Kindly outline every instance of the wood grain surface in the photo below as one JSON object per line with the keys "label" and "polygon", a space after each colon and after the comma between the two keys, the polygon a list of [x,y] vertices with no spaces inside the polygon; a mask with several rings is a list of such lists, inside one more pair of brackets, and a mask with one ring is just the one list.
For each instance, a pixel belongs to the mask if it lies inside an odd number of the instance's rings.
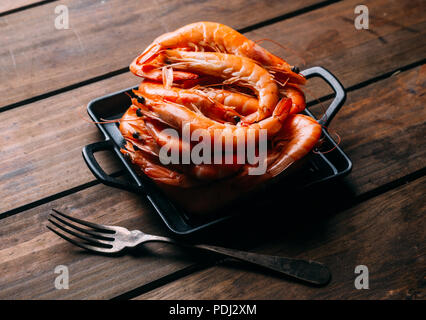
{"label": "wood grain surface", "polygon": [[[356,0],[342,1],[228,1],[225,7],[222,1],[167,0],[123,1],[68,0],[49,2],[24,8],[38,1],[5,1],[0,7],[0,192],[0,299],[107,299],[119,297],[148,299],[424,299],[425,241],[424,201],[425,185],[425,121],[426,55],[424,1],[400,1],[378,0],[369,2],[370,25],[368,30],[355,30],[354,24]],[[45,227],[50,208],[61,209],[77,217],[105,224],[115,224],[156,234],[169,235],[166,227],[143,197],[97,184],[81,157],[81,150],[84,145],[103,139],[95,126],[87,121],[86,106],[91,99],[137,84],[140,80],[126,71],[129,62],[157,35],[197,20],[219,21],[241,30],[251,39],[269,39],[279,42],[282,47],[266,40],[261,44],[301,68],[322,65],[334,73],[349,90],[347,102],[331,124],[330,131],[342,138],[341,146],[354,163],[352,174],[340,181],[302,192],[277,188],[268,197],[251,199],[244,219],[237,219],[199,236],[198,241],[266,253],[314,259],[327,263],[333,274],[332,282],[325,288],[312,287],[236,262],[160,244],[153,244],[121,256],[109,257],[89,254],[58,238]],[[354,290],[354,267],[365,263],[370,269],[370,290]],[[70,30],[56,30],[54,7],[59,4],[67,4],[70,14]],[[56,290],[54,268],[59,265],[69,266],[70,290]],[[329,87],[313,79],[307,87],[308,99],[314,101],[330,93]],[[96,156],[108,173],[117,172],[121,167],[111,154],[103,153]],[[316,114],[324,112],[320,104],[311,107]]]}
{"label": "wood grain surface", "polygon": [[[141,249],[123,256],[112,257],[90,254],[64,241],[46,228],[47,220],[51,208],[56,208],[79,218],[99,223],[124,226],[132,230],[139,229],[156,234],[167,235],[166,228],[142,197],[130,196],[124,191],[112,191],[109,187],[99,185],[2,220],[0,224],[0,299],[89,299],[93,298],[102,299],[111,298],[129,290],[173,273],[195,263],[195,256],[174,246],[158,244],[150,244]],[[66,265],[69,269],[69,290],[55,290],[54,281],[57,276],[54,272],[57,265]]]}
{"label": "wood grain surface", "polygon": [[[329,267],[333,275],[331,282],[325,287],[320,288],[307,286],[257,269],[249,268],[238,262],[217,266],[195,273],[138,297],[137,299],[331,299],[425,299],[425,270],[426,264],[424,260],[426,223],[424,217],[425,203],[417,200],[424,195],[426,179],[422,178],[414,182],[383,194],[350,209],[339,213],[316,226],[321,231],[312,232],[312,226],[308,227],[296,226],[297,233],[289,231],[293,236],[280,236],[284,238],[273,243],[268,243],[267,248],[255,251],[277,255],[285,255],[289,252],[299,251],[296,257],[321,261]],[[356,275],[354,271],[357,265],[364,265],[368,267],[369,275],[369,289],[357,290],[354,285]]]}
{"label": "wood grain surface", "polygon": [[188,0],[158,1],[154,0],[136,1],[127,1],[67,0],[59,3],[68,7],[69,17],[69,29],[56,30],[54,21],[56,17],[54,9],[59,4],[54,2],[0,18],[0,68],[1,94],[0,107],[68,86],[127,67],[136,55],[140,53],[155,37],[191,22],[202,20],[218,21],[230,25],[235,28],[242,28],[304,8],[319,2],[314,0],[292,1],[270,1],[240,0],[228,1],[226,7],[221,0],[206,1]]}
{"label": "wood grain surface", "polygon": [[[186,268],[193,267],[196,261],[188,259],[178,253],[169,259],[156,256],[156,263],[142,256],[137,259],[122,257],[109,260],[78,253],[77,249],[59,239],[52,241],[56,237],[44,227],[50,207],[63,208],[79,217],[102,223],[116,224],[134,228],[140,228],[145,231],[164,234],[166,229],[145,201],[140,200],[138,196],[103,186],[95,186],[47,204],[1,220],[0,241],[2,248],[0,252],[0,269],[7,281],[0,285],[0,291],[10,296],[22,298],[29,297],[47,298],[55,296],[63,298],[112,298],[122,291],[130,291],[165,276],[169,272],[179,272]],[[338,199],[345,202],[424,167],[424,149],[416,144],[421,138],[425,122],[424,101],[410,98],[413,94],[424,97],[426,76],[424,67],[419,67],[410,71],[404,72],[351,93],[347,104],[337,117],[333,127],[343,138],[342,145],[354,162],[353,172],[345,179],[343,188],[338,184],[341,194],[332,195],[333,203]],[[52,265],[62,263],[73,266],[78,278],[76,287],[65,292],[58,293],[47,279],[54,279],[52,272]],[[241,245],[245,248],[262,244],[267,248],[274,248],[267,235],[274,224],[265,219],[262,236],[254,238],[247,235],[253,226],[248,223],[247,230],[242,226],[238,226]],[[100,287],[97,281],[102,278],[110,279],[112,264],[117,275],[112,281],[122,280],[120,273],[126,274],[128,269],[137,270],[141,264],[147,273],[132,274],[132,281],[117,285],[119,289],[105,285]],[[300,254],[306,242],[316,240],[307,232],[302,235],[307,238],[298,246],[302,236],[286,239],[289,248],[294,245],[293,251],[288,250],[287,254]],[[98,275],[95,277],[86,277],[84,267],[78,267],[88,261],[80,262],[86,255]],[[231,246],[237,243],[236,238],[225,239],[207,237],[206,241],[222,241],[222,245]],[[328,203],[322,199],[330,196],[326,194],[315,201],[324,204],[315,208],[319,213],[329,210]],[[320,216],[311,227],[318,223],[334,224],[328,220]],[[48,263],[41,262],[53,253],[56,258]],[[290,203],[287,211],[301,210]],[[25,287],[31,278],[32,290],[26,291]],[[319,254],[327,249],[315,244]],[[377,92],[383,97],[379,105],[376,100]],[[35,248],[33,243],[42,242],[41,250]],[[383,141],[391,141],[386,148],[380,147]],[[257,204],[255,210],[269,210]],[[327,242],[328,232],[324,231],[322,238]],[[378,230],[372,228],[370,236],[374,236]],[[405,112],[400,112],[400,106],[405,103]],[[406,245],[405,239],[401,237],[400,246]],[[32,270],[26,279],[21,275]],[[106,263],[111,263],[109,268],[102,267]],[[41,276],[34,277],[33,272],[38,272]],[[326,193],[333,193],[334,188],[330,188]],[[399,130],[394,130],[395,124],[399,124]],[[227,233],[233,233],[231,224]],[[395,153],[400,153],[402,157],[395,157]],[[364,237],[367,237],[370,231],[365,231]],[[22,268],[10,268],[13,264]],[[381,116],[386,111],[386,120]],[[283,241],[278,241],[275,247],[280,245]],[[165,270],[158,274],[157,269]]]}
{"label": "wood grain surface", "polygon": [[[70,30],[56,30],[53,23],[54,17],[53,9],[54,3],[31,9],[32,15],[23,20],[19,13],[8,16],[6,26],[0,30],[0,37],[5,43],[0,46],[0,64],[2,68],[1,79],[8,80],[0,92],[2,96],[0,107],[62,88],[119,70],[124,73],[130,61],[158,35],[195,20],[217,20],[237,28],[243,28],[272,17],[309,5],[303,1],[289,1],[290,5],[275,1],[265,5],[260,2],[254,7],[247,5],[245,1],[231,1],[229,10],[217,10],[220,5],[214,1],[188,3],[186,7],[169,1],[159,5],[150,1],[143,6],[131,1],[124,7],[112,2],[103,3],[83,0],[70,2]],[[377,74],[377,68],[395,69],[402,65],[410,64],[420,57],[425,57],[425,46],[424,41],[425,19],[422,13],[422,1],[393,2],[378,0],[371,3],[372,22],[369,31],[357,31],[353,25],[355,0],[328,5],[320,9],[265,27],[253,30],[248,36],[255,40],[267,38],[283,44],[289,50],[282,50],[274,44],[264,42],[264,45],[294,64],[301,64],[305,59],[309,66],[314,62],[327,65],[332,69],[343,67],[339,76],[345,85],[349,86],[362,81],[362,76],[354,77],[351,71],[365,68],[370,77]],[[375,65],[370,65],[370,57],[378,60]],[[255,15],[249,14],[253,9],[257,10]],[[325,43],[334,50],[324,48]],[[347,64],[347,58],[351,58],[351,63]],[[14,25],[13,31],[7,25]],[[199,12],[206,12],[201,17]]]}
{"label": "wood grain surface", "polygon": [[[0,204],[0,213],[94,180],[80,156],[81,149],[84,145],[102,139],[94,126],[80,118],[88,119],[83,108],[92,99],[136,84],[139,80],[129,72],[48,98],[25,106],[0,113],[0,130],[4,133],[0,137],[0,147],[4,156],[0,161],[0,177],[3,182],[0,186],[7,200]],[[302,48],[310,43],[309,50],[303,51],[303,55],[307,60],[308,66],[321,65],[328,68],[343,82],[347,88],[418,61],[418,51],[424,50],[424,42],[411,37],[420,37],[423,31],[415,32],[406,31],[403,27],[382,23],[376,29],[387,42],[385,43],[366,32],[359,32],[342,17],[350,18],[353,14],[353,4],[349,1],[328,6],[303,15],[273,24],[248,33],[249,38],[258,39],[265,35],[283,43],[292,43],[291,47]],[[403,14],[395,8],[388,9],[386,1],[378,1],[373,4],[377,11],[385,9],[397,19],[418,26],[424,17],[413,9]],[[315,81],[308,88],[308,97],[321,96],[329,92],[327,87]],[[342,46],[336,46],[335,40],[326,42],[326,36],[332,30],[337,30]],[[404,59],[391,59],[383,57],[391,52],[396,56],[400,56]],[[398,44],[400,37],[411,40],[405,45]],[[334,18],[324,25],[324,17],[327,13]],[[66,173],[66,179],[56,179],[58,172]],[[295,28],[294,25],[311,25],[313,28]],[[105,167],[114,171],[116,167],[106,162]],[[277,52],[284,57],[287,53],[281,49]],[[51,141],[60,142],[60,147]],[[13,139],[19,135],[19,140]]]}
{"label": "wood grain surface", "polygon": [[[380,187],[386,184],[424,168],[426,152],[424,137],[426,118],[426,110],[424,106],[426,102],[426,64],[413,69],[396,74],[384,80],[349,93],[347,102],[330,125],[330,131],[333,135],[338,134],[342,139],[340,145],[345,152],[349,155],[353,163],[353,170],[350,176],[346,179],[354,194],[358,195]],[[319,106],[315,110],[322,110]]]}
{"label": "wood grain surface", "polygon": [[42,4],[48,1],[38,0],[2,0],[0,3],[0,14],[2,14],[20,9],[29,8],[27,7],[32,6],[38,4]]}

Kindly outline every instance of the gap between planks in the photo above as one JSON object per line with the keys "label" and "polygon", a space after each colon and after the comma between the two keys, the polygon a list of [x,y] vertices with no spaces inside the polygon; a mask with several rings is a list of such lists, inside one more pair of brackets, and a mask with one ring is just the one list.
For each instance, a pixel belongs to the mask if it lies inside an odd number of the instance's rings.
{"label": "gap between planks", "polygon": [[[0,220],[47,203],[64,197],[91,187],[100,183],[98,180],[93,180],[88,182],[43,198],[6,211],[0,214]],[[422,65],[426,62],[426,58],[419,61],[399,68],[367,80],[347,88],[346,92],[352,92],[363,88],[374,83],[382,81],[390,77],[398,72],[404,72]],[[381,192],[386,192],[390,186],[398,187],[401,184],[406,183],[406,181],[411,181],[411,175],[418,177],[419,174],[424,174],[424,170],[422,169],[414,173],[413,173],[377,188],[377,191],[372,190],[373,194],[378,195],[381,190],[385,190]],[[309,108],[317,105],[320,103],[332,98],[332,95],[327,95],[311,101],[306,104]],[[125,174],[121,171],[111,174],[112,176],[117,177]]]}
{"label": "gap between planks", "polygon": [[[57,89],[41,94],[1,107],[0,108],[0,112],[2,112],[13,109],[38,101],[72,90],[76,89],[83,86],[103,80],[128,72],[129,70],[128,66],[122,68],[91,78]],[[269,19],[238,29],[239,32],[244,33],[288,19],[322,8],[340,1],[342,0],[329,0],[310,5],[306,7]],[[56,1],[58,0],[45,0],[38,4],[40,5]],[[28,9],[39,5],[35,4],[28,6]],[[13,11],[8,13],[14,13]]]}
{"label": "gap between planks", "polygon": [[[132,299],[159,288],[168,284],[174,281],[179,280],[194,273],[208,269],[220,264],[227,260],[227,258],[218,258],[209,264],[205,263],[199,263],[156,280],[150,283],[141,286],[112,298],[110,300],[125,300]],[[339,211],[348,210],[375,197],[379,196],[396,189],[406,184],[412,183],[426,175],[426,168],[423,168],[404,177],[388,183],[382,186],[357,196],[349,203],[347,203],[343,206],[338,208]]]}
{"label": "gap between planks", "polygon": [[[415,173],[407,175],[408,179],[416,179],[416,177],[418,177],[422,175],[424,175],[424,170],[419,170],[415,172]],[[399,179],[396,180],[396,184],[398,185],[402,183],[406,183],[406,179],[403,179],[406,177]],[[396,186],[392,184],[393,182],[392,182],[386,185],[389,191],[390,190]],[[378,193],[379,194],[386,191],[387,190],[383,191],[382,187],[375,189]],[[370,197],[374,197],[374,190],[372,190],[371,193],[367,193],[367,198]],[[395,72],[396,71],[393,71],[386,73],[383,75],[389,75],[385,77],[385,78],[389,76]],[[369,80],[360,83],[364,83],[366,85],[370,84],[368,82]],[[361,84],[358,84],[351,87],[352,88],[359,86]],[[401,71],[401,68],[396,69]],[[123,295],[118,296],[123,298]],[[376,80],[379,81],[380,79]]]}
{"label": "gap between planks", "polygon": [[[309,257],[324,262],[333,272],[332,280],[327,286],[321,287],[302,285],[298,282],[276,274],[230,260],[164,286],[158,289],[133,298],[141,300],[148,299],[273,299],[422,299],[424,295],[422,254],[424,250],[424,220],[421,213],[425,204],[420,200],[425,184],[425,178],[423,177],[372,199],[344,212],[328,217],[332,224],[316,225],[312,228],[302,228],[290,231],[290,238],[282,235],[271,239],[268,246],[260,245],[255,251],[277,255],[289,254],[296,257],[305,258]],[[356,290],[352,284],[355,278],[353,268],[361,263],[369,267],[371,287],[367,290]],[[316,233],[313,239],[308,240],[301,245],[297,242],[312,232]],[[296,243],[286,243],[285,239],[291,239],[296,237]],[[325,232],[330,235],[323,238],[319,236]],[[293,247],[300,249],[294,252]],[[319,229],[318,234],[313,229]]]}
{"label": "gap between planks", "polygon": [[[130,291],[129,295],[127,296],[122,292],[126,292],[126,290],[124,290],[120,292],[116,292],[116,294],[109,297],[126,298],[130,297],[129,296],[140,292],[137,290],[135,291],[134,287],[127,287],[128,292]],[[409,86],[404,90],[400,91],[396,91],[396,94],[400,95],[402,93],[408,95],[409,98],[412,93],[408,90],[412,90],[417,88],[416,87]],[[409,176],[410,179],[415,179],[417,175],[418,176],[424,174],[424,169],[423,171],[417,169],[417,171],[412,172]],[[367,89],[370,93],[367,93],[367,96],[371,96],[370,95],[372,91],[376,92],[378,85],[374,85],[374,87],[370,89]],[[403,183],[407,180],[402,178],[400,179],[393,179],[393,181],[399,184]],[[365,193],[365,192],[362,194],[367,194],[366,198],[367,197],[373,197],[375,193],[371,189],[369,193]],[[357,111],[351,111],[350,113],[345,115],[342,119],[344,121],[347,117],[351,117],[354,113],[352,113]],[[382,188],[385,184],[386,185],[388,189],[394,187],[388,183],[382,183]],[[400,74],[401,79],[407,79],[407,74]],[[146,290],[150,288],[149,286],[147,287],[140,285],[139,288]],[[153,279],[154,284],[158,285],[160,283],[156,280],[161,279],[159,278],[157,279]],[[399,83],[399,79],[395,80],[387,80],[394,83]],[[392,95],[386,99],[391,100],[392,100]],[[179,276],[179,272],[178,274],[174,274],[173,277],[178,276]],[[191,269],[189,269],[185,272],[191,272]],[[358,101],[356,98],[355,99],[352,103]],[[382,85],[379,87],[383,87],[385,88],[387,87]],[[410,83],[412,82],[407,82],[407,86]],[[351,110],[354,108],[350,108],[347,110]],[[387,157],[391,156],[388,153]],[[412,74],[413,72],[408,73],[408,74]],[[382,107],[382,109],[378,109],[379,111],[383,109]],[[356,108],[354,109],[358,109],[360,108]],[[165,279],[169,279],[171,278],[167,278]],[[390,87],[393,88],[394,90],[394,87]]]}
{"label": "gap between planks", "polygon": [[[5,4],[1,5],[4,7],[0,7],[0,17],[7,16],[7,15],[30,9],[36,7],[53,2],[57,1],[59,0],[43,0],[39,1],[35,0],[23,0],[19,1],[13,0],[8,0],[15,2],[13,5],[10,5],[4,9]],[[7,11],[2,11],[5,10]]]}

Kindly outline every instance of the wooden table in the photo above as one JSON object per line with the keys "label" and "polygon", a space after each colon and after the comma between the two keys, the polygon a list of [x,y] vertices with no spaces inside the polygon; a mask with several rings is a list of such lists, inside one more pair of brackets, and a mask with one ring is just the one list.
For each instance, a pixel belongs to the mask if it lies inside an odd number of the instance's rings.
{"label": "wooden table", "polygon": [[[122,298],[151,299],[423,299],[425,283],[425,149],[426,27],[426,1],[366,1],[369,11],[369,29],[357,30],[354,26],[356,0],[338,1],[265,1],[232,0],[228,1],[165,0],[123,1],[67,0],[61,1],[5,0],[0,8],[0,299],[101,299]],[[320,190],[290,198],[284,195],[266,203],[260,199],[252,199],[257,215],[252,215],[201,236],[203,241],[258,252],[318,260],[328,265],[334,276],[327,287],[312,287],[239,263],[186,251],[170,245],[153,244],[127,255],[114,258],[89,254],[62,240],[46,229],[47,217],[51,208],[61,209],[75,216],[100,223],[118,225],[164,235],[170,234],[144,198],[97,183],[81,157],[82,146],[103,139],[95,126],[87,122],[86,105],[92,99],[138,83],[138,79],[128,71],[128,63],[158,35],[201,19],[221,22],[236,28],[252,39],[274,39],[289,50],[264,41],[267,48],[302,68],[318,65],[326,67],[341,80],[348,92],[347,102],[329,128],[342,136],[341,146],[353,161],[353,172],[341,181]],[[69,290],[55,290],[55,269],[60,264],[69,268]],[[366,265],[369,271],[369,289],[357,290],[354,285],[356,265]],[[314,111],[322,111],[316,100],[330,93],[322,84],[312,81],[308,88]],[[69,29],[55,29],[55,7],[66,4],[69,14]],[[110,173],[119,170],[119,165],[110,153],[98,155],[99,160]]]}

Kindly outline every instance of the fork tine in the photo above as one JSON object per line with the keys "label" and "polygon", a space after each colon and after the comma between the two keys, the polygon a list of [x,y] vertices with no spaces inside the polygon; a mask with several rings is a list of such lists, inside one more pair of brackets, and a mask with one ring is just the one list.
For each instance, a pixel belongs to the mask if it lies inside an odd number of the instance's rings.
{"label": "fork tine", "polygon": [[60,229],[76,237],[86,241],[94,245],[106,247],[112,247],[112,245],[105,241],[101,240],[94,239],[86,236],[82,234],[75,232],[63,226],[55,221],[54,221],[49,218],[50,219],[47,220]]}
{"label": "fork tine", "polygon": [[96,252],[100,252],[107,253],[114,252],[110,249],[102,248],[93,246],[83,243],[81,243],[69,237],[54,229],[47,225],[46,227],[50,230],[56,234],[60,237],[69,242],[81,248],[91,251]]}
{"label": "fork tine", "polygon": [[83,225],[90,227],[94,229],[97,229],[104,232],[111,233],[115,233],[115,231],[107,226],[99,224],[97,224],[85,221],[68,215],[57,210],[52,208],[52,210],[63,217]]}
{"label": "fork tine", "polygon": [[115,239],[113,238],[104,236],[102,233],[95,231],[90,230],[83,228],[81,228],[59,217],[54,214],[50,214],[51,217],[53,217],[59,221],[63,224],[68,226],[76,230],[81,232],[92,236],[98,238],[102,240],[112,241]]}

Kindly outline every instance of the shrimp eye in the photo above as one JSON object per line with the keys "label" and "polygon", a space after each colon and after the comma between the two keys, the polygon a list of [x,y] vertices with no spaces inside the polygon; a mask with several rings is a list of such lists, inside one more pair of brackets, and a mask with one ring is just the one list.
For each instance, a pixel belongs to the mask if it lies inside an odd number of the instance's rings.
{"label": "shrimp eye", "polygon": [[137,132],[133,132],[135,133],[132,133],[133,138],[138,139],[139,139],[139,133]]}
{"label": "shrimp eye", "polygon": [[137,96],[137,101],[142,104],[145,104],[145,98],[141,96]]}
{"label": "shrimp eye", "polygon": [[234,116],[233,118],[236,122],[236,123],[240,122],[241,118],[238,116]]}
{"label": "shrimp eye", "polygon": [[136,113],[138,117],[142,117],[143,115],[140,108],[139,107],[136,111]]}
{"label": "shrimp eye", "polygon": [[300,69],[296,66],[292,66],[291,69],[291,71],[295,73],[299,73],[300,71]]}
{"label": "shrimp eye", "polygon": [[141,149],[139,148],[135,145],[133,145],[133,149],[136,151],[139,151]]}

